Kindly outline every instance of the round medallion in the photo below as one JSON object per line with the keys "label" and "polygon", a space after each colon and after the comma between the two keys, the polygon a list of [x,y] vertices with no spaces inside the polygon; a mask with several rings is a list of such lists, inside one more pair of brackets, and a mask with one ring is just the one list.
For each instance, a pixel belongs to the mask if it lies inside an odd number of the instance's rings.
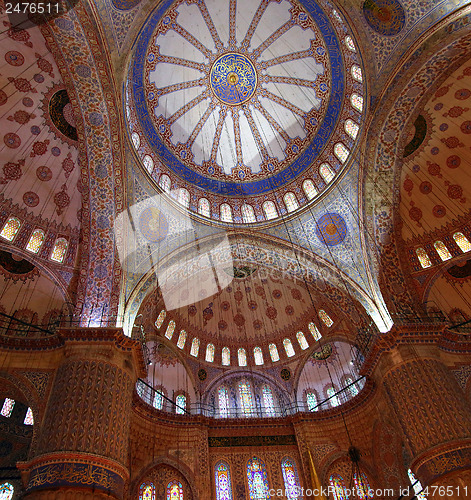
{"label": "round medallion", "polygon": [[139,228],[145,239],[151,242],[156,243],[164,240],[168,231],[168,222],[158,209],[152,207],[148,207],[142,212],[139,218]]}
{"label": "round medallion", "polygon": [[218,99],[225,104],[232,105],[238,105],[243,103],[250,99],[254,94],[257,86],[257,76],[256,71],[252,63],[246,56],[236,53],[227,53],[218,58],[214,63],[210,72],[210,82],[211,88]]}
{"label": "round medallion", "polygon": [[289,369],[287,368],[283,368],[280,373],[282,379],[286,381],[288,381],[291,377],[291,373]]}
{"label": "round medallion", "polygon": [[337,213],[326,213],[317,222],[316,233],[319,239],[328,246],[334,246],[341,243],[345,240],[347,233],[347,227],[345,221],[341,215]]}

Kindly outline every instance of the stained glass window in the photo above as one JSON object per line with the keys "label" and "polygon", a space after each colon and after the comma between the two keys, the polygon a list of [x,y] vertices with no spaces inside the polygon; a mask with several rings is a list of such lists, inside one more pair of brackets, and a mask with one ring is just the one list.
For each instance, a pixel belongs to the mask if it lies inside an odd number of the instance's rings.
{"label": "stained glass window", "polygon": [[329,482],[330,484],[333,488],[333,496],[334,500],[348,500],[348,498],[345,491],[345,484],[343,479],[340,475],[336,474],[335,474],[330,477]]}
{"label": "stained glass window", "polygon": [[331,168],[329,164],[325,163],[322,163],[319,169],[319,172],[321,176],[327,184],[331,182],[334,179],[335,175]]}
{"label": "stained glass window", "polygon": [[155,325],[157,329],[160,329],[162,325],[165,320],[166,316],[166,311],[162,309],[158,316],[156,322],[155,320]]}
{"label": "stained glass window", "polygon": [[350,36],[346,36],[345,41],[347,47],[350,51],[355,52],[356,52],[356,49],[353,41],[351,37]]}
{"label": "stained glass window", "polygon": [[265,383],[262,387],[263,402],[266,414],[270,417],[275,417],[275,409],[273,395],[271,387],[266,384]]}
{"label": "stained glass window", "polygon": [[210,343],[208,344],[207,345],[205,359],[208,362],[214,362],[215,348],[214,344]]}
{"label": "stained glass window", "polygon": [[345,130],[349,136],[350,135],[353,139],[356,139],[359,129],[359,127],[357,123],[350,119],[345,120]]}
{"label": "stained glass window", "polygon": [[143,162],[144,166],[149,173],[152,173],[154,167],[154,163],[153,159],[149,155],[145,155],[143,159]]}
{"label": "stained glass window", "polygon": [[351,95],[351,103],[354,109],[355,109],[361,113],[363,109],[363,98],[362,96],[355,93]]}
{"label": "stained glass window", "polygon": [[165,175],[167,174],[162,174],[159,180],[159,185],[161,189],[165,192],[169,192],[171,188],[171,182],[169,176]]}
{"label": "stained glass window", "polygon": [[190,352],[190,355],[194,356],[192,357],[197,357],[199,352],[200,341],[199,338],[194,338],[192,341]]}
{"label": "stained glass window", "polygon": [[362,72],[361,68],[357,65],[353,65],[351,69],[351,73],[353,78],[359,82],[362,82]]}
{"label": "stained glass window", "polygon": [[251,388],[250,383],[243,381],[239,381],[239,393],[242,411],[243,411],[244,415],[248,416],[252,413],[253,409],[253,402]]}
{"label": "stained glass window", "polygon": [[174,320],[170,320],[168,324],[165,335],[166,338],[170,340],[172,338],[175,328],[175,322]]}
{"label": "stained glass window", "polygon": [[432,263],[428,255],[424,249],[422,248],[417,248],[416,251],[417,256],[422,268],[427,268],[432,266]]}
{"label": "stained glass window", "polygon": [[246,366],[247,364],[246,354],[246,350],[243,348],[239,348],[238,351],[238,362],[239,366]]}
{"label": "stained glass window", "polygon": [[324,311],[326,310],[321,309],[318,313],[320,318],[324,323],[327,327],[331,327],[333,324],[333,322],[329,315]]}
{"label": "stained glass window", "polygon": [[339,159],[341,163],[345,163],[348,158],[349,154],[349,150],[341,143],[337,143],[334,147],[334,152],[335,156]]}
{"label": "stained glass window", "polygon": [[209,202],[206,198],[202,198],[199,200],[198,207],[198,213],[206,217],[210,217],[210,206]]}
{"label": "stained glass window", "polygon": [[29,406],[28,409],[23,423],[25,424],[23,425],[34,425],[34,420],[32,410]]}
{"label": "stained glass window", "polygon": [[230,364],[230,349],[227,347],[223,347],[222,350],[222,365],[227,366],[231,365]]}
{"label": "stained glass window", "polygon": [[26,251],[27,250],[35,254],[37,254],[39,251],[43,243],[45,236],[45,235],[44,231],[40,229],[36,229],[32,234],[30,238],[26,247]]}
{"label": "stained glass window", "polygon": [[349,386],[348,388],[348,392],[349,390],[351,396],[354,397],[359,393],[359,390],[355,383],[354,385],[353,383],[353,379],[351,377],[347,377],[346,379],[345,377],[344,383],[345,387]]}
{"label": "stained glass window", "polygon": [[452,256],[448,249],[442,241],[437,241],[433,244],[442,261],[444,261],[448,260],[452,258]]}
{"label": "stained glass window", "polygon": [[262,349],[259,347],[255,347],[254,350],[254,356],[255,364],[258,365],[263,365],[264,363]]}
{"label": "stained glass window", "polygon": [[458,232],[453,235],[454,240],[463,252],[467,252],[471,250],[471,244],[467,237],[462,233]]}
{"label": "stained glass window", "polygon": [[304,335],[302,331],[298,331],[300,332],[297,332],[296,337],[301,348],[303,350],[307,349],[309,346]]}
{"label": "stained glass window", "polygon": [[313,322],[310,322],[308,326],[309,329],[311,333],[316,341],[319,340],[323,337],[322,336],[317,327]]}
{"label": "stained glass window", "polygon": [[7,418],[11,416],[15,404],[14,400],[9,398],[5,398],[2,408],[0,412],[1,415]]}
{"label": "stained glass window", "polygon": [[329,403],[331,407],[335,407],[340,405],[340,401],[337,395],[336,394],[337,391],[333,387],[329,387],[326,392],[327,396],[329,399]]}
{"label": "stained glass window", "polygon": [[250,500],[269,500],[270,498],[266,467],[263,461],[256,457],[254,457],[247,462],[247,473],[249,489],[249,494]]}
{"label": "stained glass window", "polygon": [[67,239],[60,237],[56,239],[50,259],[56,262],[61,263],[63,262],[67,249],[68,245]]}
{"label": "stained glass window", "polygon": [[289,213],[290,212],[296,210],[299,206],[298,202],[293,192],[289,192],[284,195],[283,199],[286,207]]}
{"label": "stained glass window", "polygon": [[12,500],[14,492],[14,488],[12,484],[6,482],[2,484],[0,484],[0,500]]}
{"label": "stained glass window", "polygon": [[267,201],[263,203],[263,208],[265,215],[268,220],[274,219],[278,217],[278,213],[274,202],[272,201]]}
{"label": "stained glass window", "polygon": [[220,386],[218,390],[218,397],[219,415],[224,418],[228,417],[229,415],[229,395],[226,387],[224,386]]}
{"label": "stained glass window", "polygon": [[12,242],[17,233],[21,225],[21,224],[20,220],[14,217],[10,217],[5,224],[1,232],[0,231],[0,236],[9,241]]}
{"label": "stained glass window", "polygon": [[225,461],[221,461],[216,464],[215,469],[216,500],[232,500],[232,493],[230,473],[229,465]]}
{"label": "stained glass window", "polygon": [[180,188],[178,192],[178,202],[185,207],[188,208],[190,203],[190,196],[189,191],[183,188]]}
{"label": "stained glass window", "polygon": [[295,355],[295,352],[290,339],[286,338],[283,341],[283,343],[286,353],[288,357],[291,357]]}
{"label": "stained glass window", "polygon": [[273,344],[269,344],[269,350],[272,362],[276,362],[279,361],[279,356],[278,352],[277,347],[276,345],[272,343]]}
{"label": "stained glass window", "polygon": [[307,406],[309,411],[317,411],[318,409],[318,405],[317,398],[314,392],[307,392],[306,397]]}
{"label": "stained glass window", "polygon": [[163,409],[164,397],[163,391],[161,388],[160,390],[156,390],[154,395],[153,402],[153,407],[157,409],[162,410]]}
{"label": "stained glass window", "polygon": [[356,492],[356,496],[361,500],[367,500],[373,498],[372,490],[368,481],[366,474],[362,472],[359,477],[355,471],[353,478],[355,486]]}
{"label": "stained glass window", "polygon": [[184,414],[186,409],[186,405],[187,401],[186,400],[186,396],[182,394],[177,395],[175,402],[176,404],[176,413],[179,414]]}
{"label": "stained glass window", "polygon": [[187,334],[188,333],[184,330],[181,330],[179,336],[177,343],[177,347],[181,349],[183,349],[186,342]]}
{"label": "stained glass window", "polygon": [[286,458],[282,461],[281,465],[285,488],[286,496],[287,500],[296,500],[300,499],[304,496],[300,487],[299,478],[296,466],[294,462],[291,458]]}
{"label": "stained glass window", "polygon": [[227,204],[221,204],[220,209],[220,213],[221,221],[227,222],[231,222],[233,221],[232,216],[232,211],[231,207]]}
{"label": "stained glass window", "polygon": [[313,199],[317,194],[318,192],[312,180],[310,179],[306,179],[303,183],[303,189],[305,193],[309,200]]}
{"label": "stained glass window", "polygon": [[133,132],[131,136],[133,144],[136,150],[139,149],[140,145],[140,137],[138,133],[137,132]]}
{"label": "stained glass window", "polygon": [[412,486],[417,499],[418,500],[427,500],[427,498],[422,492],[423,488],[420,482],[416,478],[410,468],[408,471],[408,476]]}
{"label": "stained glass window", "polygon": [[169,483],[167,487],[167,500],[184,500],[183,488],[181,483],[177,481],[174,480]]}
{"label": "stained glass window", "polygon": [[245,223],[249,223],[256,222],[256,219],[253,207],[251,205],[243,204],[241,208],[242,216],[244,224]]}

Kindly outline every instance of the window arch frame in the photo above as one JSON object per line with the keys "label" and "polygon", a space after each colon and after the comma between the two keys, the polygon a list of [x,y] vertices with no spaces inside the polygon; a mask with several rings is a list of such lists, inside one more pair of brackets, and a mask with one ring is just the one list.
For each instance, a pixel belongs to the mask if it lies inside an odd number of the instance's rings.
{"label": "window arch frame", "polygon": [[268,220],[273,220],[279,217],[278,211],[275,204],[272,200],[268,200],[263,203],[262,208],[264,212],[265,218]]}
{"label": "window arch frame", "polygon": [[[294,459],[289,456],[284,456],[281,462],[281,467],[284,486],[285,495],[287,500],[302,500],[301,493],[302,491],[298,472],[296,463]],[[286,461],[290,461],[292,466],[295,483],[294,485],[287,484],[286,467]]]}
{"label": "window arch frame", "polygon": [[[230,469],[230,465],[224,460],[218,460],[214,467],[214,476],[216,491],[216,500],[233,500],[232,487],[232,479]],[[225,466],[224,471],[227,472],[227,477],[228,489],[229,495],[222,497],[219,490],[219,479],[218,470],[221,465]]]}
{"label": "window arch frame", "polygon": [[210,203],[208,199],[204,197],[203,197],[198,200],[198,214],[203,216],[206,217],[210,218],[211,214],[211,210]]}
{"label": "window arch frame", "polygon": [[179,490],[179,496],[178,500],[184,500],[184,494],[182,482],[176,479],[173,479],[167,484],[166,491],[167,500],[171,500],[171,491],[173,487],[173,486],[177,486]]}
{"label": "window arch frame", "polygon": [[[256,500],[269,500],[270,498],[269,492],[270,488],[268,478],[268,473],[266,465],[263,460],[256,456],[254,456],[248,460],[246,464],[246,473],[249,495],[251,499]],[[263,485],[263,492],[261,492],[261,496],[254,491],[253,477],[248,476],[251,468],[253,473],[253,464],[256,460],[260,466],[261,481]]]}

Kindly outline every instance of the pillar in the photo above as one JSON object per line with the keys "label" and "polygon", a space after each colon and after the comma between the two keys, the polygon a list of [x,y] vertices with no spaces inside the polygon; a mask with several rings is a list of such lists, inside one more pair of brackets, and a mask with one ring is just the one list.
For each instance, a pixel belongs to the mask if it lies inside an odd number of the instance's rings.
{"label": "pillar", "polygon": [[63,356],[57,369],[39,435],[36,456],[28,462],[21,465],[24,480],[27,485],[27,493],[25,497],[29,500],[44,499],[68,499],[123,498],[124,487],[130,475],[127,466],[130,426],[132,393],[137,378],[144,369],[141,348],[138,343],[124,336],[120,329],[70,329],[59,332],[63,342]]}

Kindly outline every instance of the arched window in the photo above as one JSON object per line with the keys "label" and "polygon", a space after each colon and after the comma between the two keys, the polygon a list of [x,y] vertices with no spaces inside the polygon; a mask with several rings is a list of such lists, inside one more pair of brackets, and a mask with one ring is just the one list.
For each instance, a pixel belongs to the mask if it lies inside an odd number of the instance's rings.
{"label": "arched window", "polygon": [[258,365],[263,365],[264,363],[262,349],[259,347],[255,347],[254,350],[254,356],[255,364]]}
{"label": "arched window", "polygon": [[185,345],[187,336],[187,332],[185,330],[181,330],[179,336],[177,343],[177,347],[181,349],[183,349]]}
{"label": "arched window", "polygon": [[346,36],[345,41],[345,43],[348,49],[353,52],[356,52],[356,49],[353,41],[351,37],[350,36]]}
{"label": "arched window", "polygon": [[144,166],[149,173],[152,173],[154,167],[154,163],[153,159],[149,155],[145,155],[143,159],[143,162]]}
{"label": "arched window", "polygon": [[26,247],[26,250],[36,254],[38,253],[43,243],[45,236],[45,235],[44,231],[40,229],[36,229],[32,234],[30,238]]}
{"label": "arched window", "polygon": [[278,352],[277,347],[275,344],[271,343],[270,345],[269,343],[269,349],[270,355],[272,362],[276,362],[280,360]]}
{"label": "arched window", "polygon": [[347,387],[348,385],[348,389],[347,389],[351,396],[351,397],[355,397],[359,392],[359,390],[357,386],[353,383],[353,379],[350,377],[346,377],[344,380],[344,386]]}
{"label": "arched window", "polygon": [[455,241],[462,251],[463,252],[467,252],[471,250],[471,244],[467,237],[461,232],[458,232],[453,235],[453,237]]}
{"label": "arched window", "polygon": [[333,496],[334,500],[348,500],[345,489],[345,484],[343,479],[339,474],[335,474],[330,476],[329,482],[333,489]]}
{"label": "arched window", "polygon": [[262,204],[263,208],[266,218],[269,220],[277,218],[278,216],[277,210],[274,202],[272,201],[267,201]]}
{"label": "arched window", "polygon": [[334,147],[334,152],[335,156],[339,159],[341,163],[345,163],[348,158],[350,152],[349,151],[345,146],[343,143],[336,143]]}
{"label": "arched window", "polygon": [[241,406],[244,416],[250,416],[253,411],[253,403],[251,387],[250,383],[245,381],[239,381],[239,394]]}
{"label": "arched window", "polygon": [[352,78],[361,83],[362,81],[362,72],[361,68],[357,65],[353,65],[351,69]]}
{"label": "arched window", "polygon": [[348,135],[354,139],[356,139],[359,129],[359,127],[357,123],[350,119],[345,120],[345,131],[346,131]]}
{"label": "arched window", "polygon": [[315,186],[313,181],[310,179],[306,179],[303,183],[302,187],[308,199],[311,200],[318,194],[318,192]]}
{"label": "arched window", "polygon": [[251,500],[269,500],[270,498],[266,467],[263,461],[256,457],[254,457],[247,462],[247,474],[249,489],[249,495]]}
{"label": "arched window", "polygon": [[207,345],[205,358],[206,362],[214,362],[215,348],[214,344],[211,343],[207,344]]}
{"label": "arched window", "polygon": [[133,132],[131,136],[132,141],[134,146],[136,150],[138,150],[140,146],[140,137],[138,133],[137,132]]}
{"label": "arched window", "polygon": [[291,357],[295,355],[295,352],[290,339],[286,338],[283,341],[283,346],[284,344],[285,351],[288,357]]}
{"label": "arched window", "polygon": [[6,482],[2,484],[0,484],[0,500],[11,500],[13,497],[14,492],[14,488],[12,484]]}
{"label": "arched window", "polygon": [[218,390],[218,397],[219,415],[220,417],[227,418],[229,415],[230,408],[229,401],[229,395],[226,387],[224,386],[220,386]]}
{"label": "arched window", "polygon": [[167,489],[167,500],[184,500],[183,488],[182,485],[179,481],[173,480],[168,484]]}
{"label": "arched window", "polygon": [[155,325],[157,329],[160,329],[166,317],[166,312],[164,308],[159,314],[156,321],[155,320]]}
{"label": "arched window", "polygon": [[220,209],[220,215],[221,221],[228,222],[233,222],[232,214],[232,210],[231,207],[227,204],[221,204]]}
{"label": "arched window", "polygon": [[307,349],[309,346],[304,335],[302,331],[298,331],[300,332],[297,332],[296,337],[301,348],[303,350]]}
{"label": "arched window", "polygon": [[309,329],[311,333],[316,341],[320,340],[321,337],[322,339],[322,336],[317,327],[313,322],[310,322],[308,326]]}
{"label": "arched window", "polygon": [[68,241],[64,238],[60,237],[56,239],[50,259],[55,262],[62,263],[64,259],[67,249],[68,245]]}
{"label": "arched window", "polygon": [[154,483],[142,483],[139,490],[139,500],[155,500],[155,488],[153,484]]}
{"label": "arched window", "polygon": [[161,389],[155,391],[153,401],[152,403],[154,408],[161,410],[163,409],[164,401],[164,397],[165,393],[163,388],[159,388]]}
{"label": "arched window", "polygon": [[324,181],[328,184],[329,183],[334,179],[335,175],[332,169],[328,163],[322,163],[319,169],[319,172]]}
{"label": "arched window", "polygon": [[448,249],[442,241],[436,241],[434,244],[434,248],[435,248],[441,260],[444,261],[448,260],[452,258],[452,256]]}
{"label": "arched window", "polygon": [[184,188],[180,188],[178,192],[178,197],[177,201],[182,205],[187,208],[189,207],[190,203],[190,195],[188,191]]}
{"label": "arched window", "polygon": [[11,242],[13,240],[17,233],[21,225],[21,224],[20,220],[15,217],[10,217],[5,224],[0,233],[0,236],[7,240]]}
{"label": "arched window", "polygon": [[424,249],[422,248],[417,248],[416,251],[417,256],[419,261],[421,265],[424,269],[432,266],[432,263],[428,255]]}
{"label": "arched window", "polygon": [[354,109],[355,109],[361,113],[363,109],[363,97],[355,93],[351,95],[351,103]]}
{"label": "arched window", "polygon": [[266,414],[270,417],[275,417],[275,409],[273,395],[271,387],[266,384],[265,383],[262,387],[263,402]]}
{"label": "arched window", "polygon": [[361,472],[360,476],[355,471],[353,478],[356,491],[356,496],[361,500],[367,500],[373,498],[372,491],[373,491],[370,486],[369,482],[365,473]]}
{"label": "arched window", "polygon": [[170,320],[168,324],[165,335],[166,338],[170,340],[172,338],[175,328],[175,322],[174,320]]}
{"label": "arched window", "polygon": [[337,392],[334,387],[329,387],[326,392],[327,398],[329,398],[329,403],[331,407],[336,407],[340,405],[340,401],[337,395],[336,394]]}
{"label": "arched window", "polygon": [[14,400],[9,398],[5,398],[2,408],[0,412],[1,415],[8,418],[11,416],[15,404]]}
{"label": "arched window", "polygon": [[420,482],[415,476],[411,470],[410,468],[408,471],[408,476],[414,491],[417,500],[427,500],[427,498],[422,492],[423,488]]}
{"label": "arched window", "polygon": [[202,198],[199,200],[198,207],[198,213],[206,217],[210,217],[210,206],[209,202],[206,198]]}
{"label": "arched window", "polygon": [[242,216],[244,224],[245,223],[251,223],[256,222],[256,219],[253,207],[251,205],[243,204],[241,208]]}
{"label": "arched window", "polygon": [[190,352],[190,355],[194,357],[197,357],[199,352],[200,341],[198,337],[197,339],[196,336],[192,341]]}
{"label": "arched window", "polygon": [[23,423],[25,424],[23,425],[34,425],[34,420],[32,410],[29,406],[28,409]]}
{"label": "arched window", "polygon": [[185,414],[186,412],[187,399],[185,395],[181,394],[178,394],[175,400],[176,406],[176,414]]}
{"label": "arched window", "polygon": [[229,465],[224,461],[219,461],[215,466],[215,474],[216,496],[216,500],[233,500],[232,493],[230,471]]}
{"label": "arched window", "polygon": [[293,459],[287,457],[283,459],[281,465],[285,489],[285,492],[287,500],[298,500],[302,499],[302,492],[300,486],[299,478],[296,466]]}
{"label": "arched window", "polygon": [[222,350],[222,365],[227,366],[231,365],[230,364],[230,349],[227,347],[223,347]]}
{"label": "arched window", "polygon": [[245,366],[247,365],[246,352],[244,348],[239,348],[238,351],[238,362],[239,366]]}
{"label": "arched window", "polygon": [[321,309],[318,313],[320,318],[324,323],[326,326],[330,328],[333,324],[333,320],[330,317],[325,311],[326,310]]}
{"label": "arched window", "polygon": [[298,202],[293,192],[289,192],[284,195],[283,199],[288,212],[291,212],[297,209],[299,206]]}
{"label": "arched window", "polygon": [[171,187],[171,183],[170,178],[168,175],[164,174],[162,174],[159,180],[159,185],[160,187],[163,191],[168,193],[170,191]]}
{"label": "arched window", "polygon": [[306,393],[306,400],[307,406],[309,411],[317,411],[318,409],[318,403],[317,398],[315,393],[311,391],[310,391]]}

